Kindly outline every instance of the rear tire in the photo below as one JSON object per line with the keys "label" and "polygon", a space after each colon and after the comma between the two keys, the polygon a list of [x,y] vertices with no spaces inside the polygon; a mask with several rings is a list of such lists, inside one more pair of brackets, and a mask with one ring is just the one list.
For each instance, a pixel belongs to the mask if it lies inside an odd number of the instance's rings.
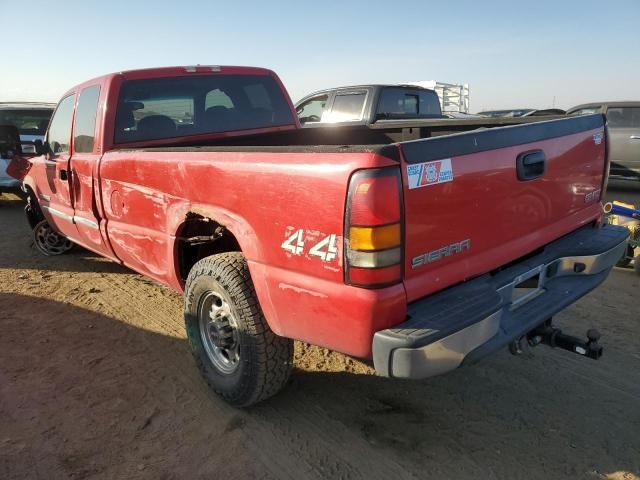
{"label": "rear tire", "polygon": [[276,335],[270,329],[259,306],[244,256],[237,251],[209,256],[197,262],[190,271],[186,284],[184,310],[185,324],[190,346],[199,370],[211,388],[227,402],[237,407],[246,407],[266,399],[279,392],[288,381],[293,364],[293,341]]}

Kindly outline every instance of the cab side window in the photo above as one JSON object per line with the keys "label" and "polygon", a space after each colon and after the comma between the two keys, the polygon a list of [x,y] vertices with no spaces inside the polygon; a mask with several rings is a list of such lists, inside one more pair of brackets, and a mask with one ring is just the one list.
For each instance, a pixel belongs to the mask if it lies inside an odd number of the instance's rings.
{"label": "cab side window", "polygon": [[606,114],[609,126],[612,128],[640,128],[640,107],[609,107]]}
{"label": "cab side window", "polygon": [[601,112],[601,107],[599,106],[592,106],[594,107],[589,107],[583,108],[570,112],[569,115],[588,115],[597,113]]}
{"label": "cab side window", "polygon": [[71,133],[73,110],[75,95],[72,94],[61,100],[55,112],[48,131],[47,140],[53,153],[58,154],[69,152],[69,146]]}
{"label": "cab side window", "polygon": [[93,152],[95,132],[96,119],[98,103],[100,92],[100,85],[95,85],[86,88],[81,91],[77,107],[74,132],[74,151],[78,153],[89,153]]}
{"label": "cab side window", "polygon": [[348,92],[336,94],[332,107],[332,109],[329,121],[333,122],[356,121],[362,119],[367,93],[366,91],[359,91],[357,92]]}
{"label": "cab side window", "polygon": [[320,122],[328,100],[328,95],[324,94],[312,98],[299,105],[296,110],[299,118],[302,123],[309,122]]}

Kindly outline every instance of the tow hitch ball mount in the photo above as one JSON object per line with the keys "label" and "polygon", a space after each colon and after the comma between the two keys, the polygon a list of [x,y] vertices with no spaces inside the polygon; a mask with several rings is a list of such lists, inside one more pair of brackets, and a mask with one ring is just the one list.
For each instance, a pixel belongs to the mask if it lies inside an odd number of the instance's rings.
{"label": "tow hitch ball mount", "polygon": [[538,345],[545,345],[555,348],[560,348],[574,353],[583,356],[597,360],[602,356],[603,348],[598,342],[601,336],[597,330],[593,329],[589,329],[586,334],[587,338],[586,340],[562,333],[561,329],[555,328],[549,319],[547,322],[531,331],[519,339],[514,341],[509,344],[509,349],[512,354],[517,355],[521,355],[526,347],[534,347]]}

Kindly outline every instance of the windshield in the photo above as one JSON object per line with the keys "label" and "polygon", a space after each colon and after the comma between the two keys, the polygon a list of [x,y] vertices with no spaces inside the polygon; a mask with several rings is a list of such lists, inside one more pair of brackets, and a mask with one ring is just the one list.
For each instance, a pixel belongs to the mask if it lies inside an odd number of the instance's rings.
{"label": "windshield", "polygon": [[239,130],[266,128],[294,124],[295,120],[280,87],[272,77],[252,75],[195,75],[187,76],[125,81],[121,89],[116,117],[115,143],[122,143]]}
{"label": "windshield", "polygon": [[0,110],[0,125],[13,125],[18,128],[20,135],[27,135],[42,136],[45,134],[53,109],[16,109],[4,110]]}

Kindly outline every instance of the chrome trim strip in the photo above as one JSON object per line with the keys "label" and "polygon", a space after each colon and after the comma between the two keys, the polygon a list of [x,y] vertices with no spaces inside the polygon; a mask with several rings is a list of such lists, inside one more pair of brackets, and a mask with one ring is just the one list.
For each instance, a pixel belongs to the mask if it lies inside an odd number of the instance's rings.
{"label": "chrome trim strip", "polygon": [[40,193],[40,195],[39,195],[41,199],[46,201],[49,202],[50,202],[50,196]]}
{"label": "chrome trim strip", "polygon": [[73,217],[67,214],[56,209],[52,208],[48,206],[41,206],[42,209],[47,211],[48,212],[53,216],[55,216],[71,223],[75,223],[73,221]]}
{"label": "chrome trim strip", "polygon": [[99,229],[99,224],[92,220],[79,216],[71,216],[65,213],[51,207],[42,205],[41,208],[47,211],[52,215],[65,220],[71,223],[83,225],[93,229]]}
{"label": "chrome trim strip", "polygon": [[74,216],[73,219],[74,223],[83,225],[93,229],[99,229],[99,225],[95,221],[82,217],[78,216]]}

